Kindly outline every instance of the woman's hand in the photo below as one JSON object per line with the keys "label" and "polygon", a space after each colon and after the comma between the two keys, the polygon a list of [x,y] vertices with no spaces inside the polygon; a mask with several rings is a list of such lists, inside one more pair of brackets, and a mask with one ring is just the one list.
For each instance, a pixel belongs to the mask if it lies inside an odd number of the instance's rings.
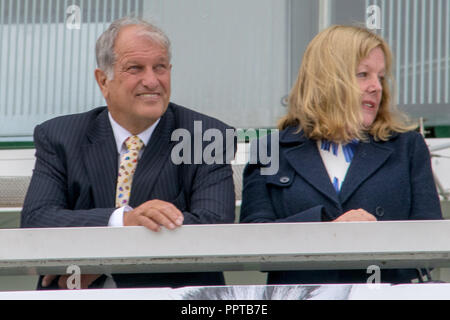
{"label": "woman's hand", "polygon": [[361,209],[356,209],[348,211],[343,214],[336,219],[331,222],[341,222],[362,221],[377,221],[376,217],[365,210],[360,208]]}

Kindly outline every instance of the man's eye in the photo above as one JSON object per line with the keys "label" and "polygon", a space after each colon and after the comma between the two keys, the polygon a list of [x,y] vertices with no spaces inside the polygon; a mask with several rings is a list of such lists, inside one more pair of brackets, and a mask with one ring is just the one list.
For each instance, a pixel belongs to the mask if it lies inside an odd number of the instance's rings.
{"label": "man's eye", "polygon": [[126,69],[129,71],[136,71],[141,69],[141,67],[137,65],[134,65],[130,66]]}
{"label": "man's eye", "polygon": [[167,66],[164,64],[159,64],[157,65],[153,68],[157,71],[163,71],[167,69]]}

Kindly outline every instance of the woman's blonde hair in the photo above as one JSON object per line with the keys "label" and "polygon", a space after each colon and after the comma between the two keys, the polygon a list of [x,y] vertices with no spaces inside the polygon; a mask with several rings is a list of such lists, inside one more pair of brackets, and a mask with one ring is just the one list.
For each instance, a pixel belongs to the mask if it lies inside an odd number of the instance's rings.
{"label": "woman's blonde hair", "polygon": [[[323,139],[336,142],[347,143],[354,139],[366,141],[368,132],[376,139],[386,141],[393,132],[404,132],[414,129],[416,125],[411,125],[406,115],[399,111],[393,101],[392,94],[393,78],[391,73],[392,63],[392,54],[387,43],[380,37],[367,29],[356,26],[346,26],[336,25],[328,28],[319,33],[310,43],[307,48],[298,75],[297,80],[290,93],[288,112],[279,122],[278,127],[282,130],[289,126],[298,126],[308,138],[316,140]],[[380,47],[384,53],[385,59],[385,76],[381,83],[383,88],[381,101],[378,113],[370,128],[364,128],[362,119],[361,100],[361,93],[356,76],[356,71],[359,64],[375,47]]]}

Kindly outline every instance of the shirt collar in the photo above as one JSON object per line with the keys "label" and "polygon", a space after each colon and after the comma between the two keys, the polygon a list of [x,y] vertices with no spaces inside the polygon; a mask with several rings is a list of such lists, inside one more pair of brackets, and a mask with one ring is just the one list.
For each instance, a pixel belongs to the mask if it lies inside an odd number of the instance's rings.
{"label": "shirt collar", "polygon": [[[127,130],[121,126],[114,120],[108,111],[108,115],[113,131],[115,140],[118,153],[120,154],[123,149],[125,149],[124,143],[127,138],[133,135]],[[159,118],[154,124],[142,132],[137,135],[141,140],[144,144],[144,148],[147,145],[153,133],[153,132],[160,120]]]}

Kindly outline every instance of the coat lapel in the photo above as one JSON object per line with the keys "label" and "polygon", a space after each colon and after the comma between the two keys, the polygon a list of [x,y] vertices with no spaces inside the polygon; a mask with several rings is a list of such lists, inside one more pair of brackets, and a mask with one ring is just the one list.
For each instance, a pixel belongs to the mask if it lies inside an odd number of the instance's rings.
{"label": "coat lapel", "polygon": [[294,146],[288,148],[284,151],[287,160],[297,173],[311,185],[325,196],[337,204],[339,204],[339,200],[336,192],[332,184],[322,160],[315,141],[305,138],[302,133],[294,134],[293,132],[289,132],[281,139],[281,143],[287,143],[296,141],[301,143],[298,146],[298,143]]}
{"label": "coat lapel", "polygon": [[370,137],[370,143],[359,143],[357,150],[349,168],[340,191],[340,195],[341,203],[345,203],[361,184],[373,174],[385,163],[392,153],[391,149],[379,145]]}
{"label": "coat lapel", "polygon": [[145,148],[143,154],[139,160],[133,180],[132,190],[130,198],[130,205],[135,206],[139,205],[152,198],[150,196],[154,187],[158,177],[163,167],[167,162],[174,142],[171,141],[171,137],[172,133],[175,128],[175,119],[173,113],[169,107],[161,119],[154,131],[148,144]]}
{"label": "coat lapel", "polygon": [[115,192],[118,168],[118,155],[111,126],[108,117],[107,108],[100,113],[92,125],[89,129],[87,134],[88,142],[82,146],[83,154],[83,158],[87,174],[93,191],[94,205],[98,208],[111,208],[115,207]]}

